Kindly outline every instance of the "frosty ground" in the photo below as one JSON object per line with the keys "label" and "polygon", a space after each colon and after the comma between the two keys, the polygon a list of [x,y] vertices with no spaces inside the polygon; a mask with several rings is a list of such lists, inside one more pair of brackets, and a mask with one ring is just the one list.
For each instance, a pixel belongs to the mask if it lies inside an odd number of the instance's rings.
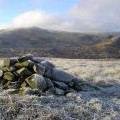
{"label": "frosty ground", "polygon": [[0,90],[0,120],[120,120],[120,61],[118,60],[91,60],[69,59],[49,58],[45,58],[48,60],[52,62],[57,68],[65,71],[81,79],[97,86],[100,87],[100,90],[95,90],[89,91],[91,90],[81,91],[77,92],[75,91],[66,95],[67,96],[55,96],[51,94],[42,95],[41,97],[29,95],[23,96],[13,95],[9,95],[7,91]]}

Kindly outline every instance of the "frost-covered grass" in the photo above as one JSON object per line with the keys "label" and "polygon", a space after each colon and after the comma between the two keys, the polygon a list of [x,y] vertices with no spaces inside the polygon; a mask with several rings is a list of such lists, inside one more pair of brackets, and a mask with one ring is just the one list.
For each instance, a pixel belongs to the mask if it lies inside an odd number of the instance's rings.
{"label": "frost-covered grass", "polygon": [[0,120],[54,120],[120,120],[120,61],[118,60],[112,60],[106,61],[108,60],[102,61],[104,60],[83,60],[57,59],[53,58],[55,59],[48,59],[51,61],[60,69],[91,83],[100,87],[101,87],[101,90],[85,91],[87,92],[83,91],[77,92],[75,91],[66,95],[67,96],[60,96],[58,97],[53,95],[47,94],[48,95],[43,95],[40,97],[35,96],[31,96],[25,95],[27,96],[9,95],[6,93],[9,91],[3,91],[3,93],[1,89],[0,96]]}

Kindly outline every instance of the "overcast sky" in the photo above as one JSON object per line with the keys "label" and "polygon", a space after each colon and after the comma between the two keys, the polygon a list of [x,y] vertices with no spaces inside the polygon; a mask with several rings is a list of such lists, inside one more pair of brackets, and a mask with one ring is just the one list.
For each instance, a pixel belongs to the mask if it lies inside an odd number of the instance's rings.
{"label": "overcast sky", "polygon": [[101,32],[116,31],[120,31],[120,0],[0,0],[0,29],[9,28],[15,28],[30,27],[34,26],[47,29],[58,30],[67,31],[88,32]]}

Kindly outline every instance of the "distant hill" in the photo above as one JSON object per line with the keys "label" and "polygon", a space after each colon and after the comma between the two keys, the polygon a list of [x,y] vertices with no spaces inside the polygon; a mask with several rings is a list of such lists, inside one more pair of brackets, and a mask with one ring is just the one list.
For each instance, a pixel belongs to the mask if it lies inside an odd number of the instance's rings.
{"label": "distant hill", "polygon": [[[0,30],[0,56],[11,56],[20,55],[26,53],[32,53],[37,54],[43,56],[57,57],[76,58],[99,58],[110,57],[111,56],[109,55],[108,57],[108,52],[110,55],[111,53],[112,55],[111,51],[115,54],[113,55],[115,56],[111,55],[112,58],[113,57],[118,58],[119,54],[118,55],[120,48],[120,40],[113,40],[114,38],[118,38],[120,35],[120,33],[119,32],[107,33],[81,33],[67,32],[61,31],[63,32],[46,30],[35,27],[31,27],[33,28],[20,29],[16,29],[12,30],[8,29],[4,30]],[[103,55],[103,51],[106,51],[107,56]]]}
{"label": "distant hill", "polygon": [[[120,37],[114,37],[110,39],[107,39],[103,40],[96,44],[91,45],[83,48],[82,51],[82,52],[83,53],[79,52],[77,56],[87,58],[120,58]],[[76,51],[81,51],[81,49],[78,50],[78,48]]]}

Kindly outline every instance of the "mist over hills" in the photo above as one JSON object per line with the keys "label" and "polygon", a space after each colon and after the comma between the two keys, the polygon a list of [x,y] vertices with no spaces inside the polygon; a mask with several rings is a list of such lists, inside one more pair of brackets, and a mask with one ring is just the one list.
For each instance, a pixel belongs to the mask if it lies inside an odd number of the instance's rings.
{"label": "mist over hills", "polygon": [[79,33],[59,31],[46,30],[35,27],[30,27],[32,28],[11,29],[0,30],[0,56],[9,56],[20,55],[26,53],[33,53],[42,56],[49,57],[78,58],[120,58],[120,40],[119,35],[120,37],[120,32],[104,33]]}

